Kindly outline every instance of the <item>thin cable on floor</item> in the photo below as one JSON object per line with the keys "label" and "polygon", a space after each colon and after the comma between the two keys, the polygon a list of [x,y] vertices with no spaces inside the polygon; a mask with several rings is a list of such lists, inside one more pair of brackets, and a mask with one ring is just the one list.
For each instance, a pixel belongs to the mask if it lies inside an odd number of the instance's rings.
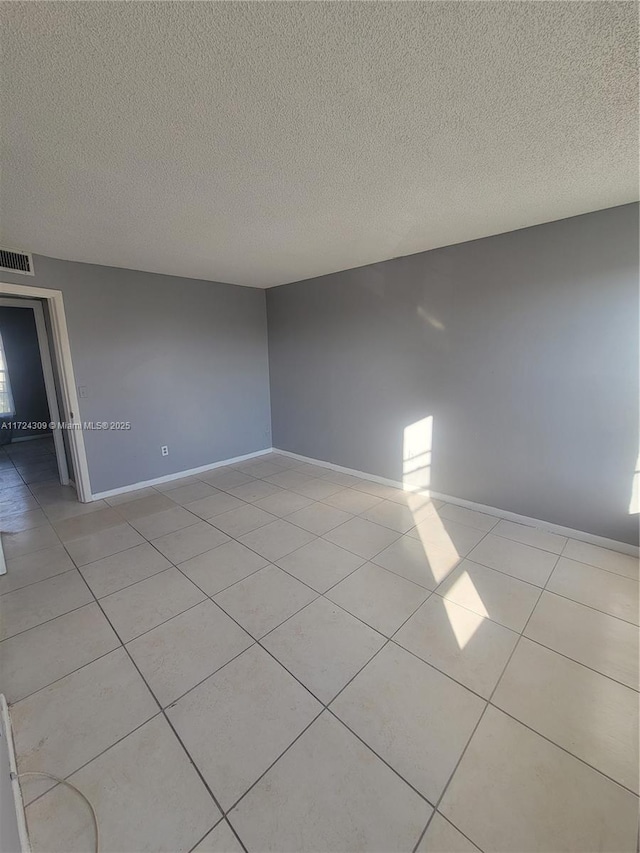
{"label": "thin cable on floor", "polygon": [[68,787],[81,797],[89,807],[92,816],[95,838],[95,853],[99,853],[99,833],[97,816],[93,805],[86,795],[78,788],[68,781],[45,772],[39,771],[29,771],[11,775],[20,779],[27,777],[38,777],[47,778]]}

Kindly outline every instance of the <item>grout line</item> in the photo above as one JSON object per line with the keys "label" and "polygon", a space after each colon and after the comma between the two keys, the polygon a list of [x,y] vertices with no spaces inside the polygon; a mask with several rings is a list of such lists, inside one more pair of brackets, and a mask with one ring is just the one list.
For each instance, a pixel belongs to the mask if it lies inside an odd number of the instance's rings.
{"label": "grout line", "polygon": [[[151,721],[161,714],[156,710],[152,715],[118,738],[113,742],[79,766],[75,768],[62,777],[64,780],[68,780],[74,775],[79,772],[119,743]],[[51,782],[47,788],[25,803],[25,809],[33,804],[59,786],[58,782]],[[120,646],[110,652],[109,654],[119,650],[124,647]],[[48,784],[45,781],[41,784]]]}
{"label": "grout line", "polygon": [[[0,645],[5,642],[11,640],[24,634],[31,630],[54,621],[56,619],[69,614],[75,612],[92,603],[91,601],[87,601],[82,604],[65,611],[47,619],[43,620],[35,625],[32,625],[13,634],[5,637],[0,641]],[[13,593],[6,593],[7,596]],[[60,576],[52,576],[56,578]],[[18,592],[21,590],[17,590],[14,592]]]}
{"label": "grout line", "polygon": [[[447,674],[438,669],[439,668],[427,662],[407,649],[404,649],[404,647],[400,646],[400,644],[395,641],[394,638],[408,620],[412,618],[428,599],[429,600],[431,598],[431,595],[436,594],[439,595],[439,597],[443,597],[438,593],[427,589],[424,587],[419,587],[424,590],[427,594],[426,598],[418,604],[418,606],[412,612],[394,632],[391,636],[387,637],[383,634],[381,634],[382,637],[384,637],[385,641],[381,647],[372,657],[363,664],[363,666],[356,673],[338,692],[330,701],[329,703],[326,704],[319,700],[307,686],[301,683],[293,673],[289,673],[308,692],[313,696],[316,701],[319,701],[319,704],[322,705],[322,709],[285,750],[272,763],[263,774],[248,788],[247,791],[225,812],[217,801],[216,798],[202,776],[188,750],[186,748],[180,737],[172,725],[168,718],[157,697],[154,694],[143,675],[141,673],[137,665],[135,663],[125,644],[121,643],[121,645],[116,648],[124,648],[133,664],[140,675],[143,681],[151,693],[160,709],[160,713],[162,713],[165,716],[165,719],[167,719],[168,722],[187,755],[196,770],[196,771],[203,782],[203,783],[209,792],[216,804],[223,815],[223,819],[226,820],[234,834],[237,836],[237,833],[235,832],[235,829],[233,827],[227,816],[229,812],[235,808],[241,800],[249,793],[250,790],[252,790],[255,785],[264,777],[269,771],[276,764],[285,753],[287,752],[293,745],[321,715],[326,709],[333,717],[341,722],[349,731],[353,731],[336,715],[335,712],[329,708],[329,705],[332,704],[335,700],[351,683],[369,663],[391,642],[393,642],[396,645],[419,660],[425,665],[430,666],[437,671],[449,678],[451,680],[455,683],[470,691],[474,695],[479,696],[479,694],[476,693],[465,685],[462,685],[460,682],[457,681]],[[168,708],[176,703],[184,696],[196,687],[203,683],[203,681],[206,681],[210,677],[221,670],[220,669],[224,668],[228,663],[230,663],[250,648],[252,648],[253,645],[259,645],[261,648],[269,654],[281,666],[288,672],[290,671],[272,653],[261,644],[261,640],[263,640],[266,636],[268,636],[272,631],[274,631],[289,620],[306,608],[319,599],[318,598],[325,598],[331,605],[336,606],[347,613],[354,618],[358,619],[358,621],[362,622],[362,624],[366,625],[370,630],[377,630],[363,620],[353,614],[350,613],[335,602],[332,601],[325,597],[326,592],[329,592],[332,588],[341,582],[362,567],[366,562],[371,562],[382,551],[390,545],[386,545],[385,548],[381,549],[381,551],[378,552],[368,559],[364,558],[361,555],[355,555],[359,557],[359,559],[363,560],[363,563],[351,571],[348,575],[337,581],[332,587],[329,587],[327,590],[325,590],[325,593],[318,593],[319,592],[287,571],[286,569],[283,569],[275,563],[273,563],[270,561],[268,562],[268,565],[273,565],[282,571],[283,571],[291,577],[299,582],[302,583],[315,593],[315,597],[312,599],[312,601],[306,603],[304,606],[295,611],[295,613],[290,614],[283,622],[271,629],[264,635],[256,640],[251,635],[243,626],[229,614],[227,614],[226,611],[216,602],[212,596],[209,595],[205,592],[180,569],[179,565],[176,565],[169,561],[173,567],[177,568],[181,573],[186,578],[207,597],[199,602],[186,609],[189,610],[206,600],[211,600],[221,610],[221,612],[225,613],[228,618],[231,618],[252,639],[254,639],[254,642],[247,649],[244,649],[231,659],[205,678],[196,685],[195,685],[188,690],[185,694],[182,694],[181,696],[171,702],[167,707]],[[464,749],[462,752],[456,765],[440,796],[434,810],[425,827],[416,845],[415,850],[420,843],[431,821],[433,819],[433,815],[435,814],[440,802],[445,794],[446,791],[481,721],[483,719],[484,715],[489,704],[493,704],[492,701],[493,696],[504,675],[505,672],[511,661],[512,657],[514,655],[520,641],[520,638],[523,636],[528,624],[539,603],[543,592],[546,588],[546,585],[540,589],[540,593],[537,600],[536,603],[532,609],[531,613],[529,615],[521,632],[519,632],[518,640],[516,641],[516,644],[514,645],[514,648],[509,656],[507,661],[491,693],[488,700],[485,697],[478,697],[483,700],[486,703],[475,727]],[[102,608],[100,604],[100,600],[95,597],[94,592],[90,588],[86,580],[82,574],[81,567],[78,567],[78,569],[85,583],[93,596],[94,600],[107,620],[107,621],[115,632],[118,639],[120,639],[120,636],[117,631]],[[570,755],[588,765],[591,769],[595,770],[609,780],[611,778],[601,773],[601,771],[598,771],[597,769],[590,766],[587,762],[585,762],[562,747],[559,747],[558,744],[556,744],[552,741],[533,729],[529,729],[536,734],[551,743],[555,746],[558,746],[560,749],[563,749],[563,751],[567,752]],[[398,776],[415,791],[416,789],[406,780],[380,756],[377,757],[386,764]],[[377,567],[411,583],[414,583],[406,578],[405,578],[392,570],[383,566],[378,566],[375,564]],[[253,553],[259,553],[252,550],[249,546],[247,546],[244,542],[240,542],[237,538],[228,534],[224,534],[230,537],[228,541],[235,541],[252,551]],[[237,583],[241,582],[242,580],[245,580],[247,577],[250,577],[257,573],[258,571],[261,571],[261,569],[257,569],[248,575],[238,581],[236,581],[223,589],[229,589],[231,586],[233,586]],[[154,628],[151,628],[149,631],[161,626],[160,625],[165,624],[166,622],[171,621],[171,619],[176,618],[178,615],[181,615],[181,613],[187,612],[186,610],[174,615],[157,626],[154,626]],[[352,733],[358,740],[360,740],[366,747],[368,749],[377,755],[375,752],[366,742],[362,740],[355,732]],[[318,539],[323,539],[323,541],[330,541],[330,540],[324,540],[324,533],[319,536],[317,534],[313,534],[311,531],[306,531],[315,536],[315,539],[311,540],[312,542]],[[398,533],[398,535],[394,541],[395,542],[399,541],[402,536],[406,536],[407,533],[399,534],[398,531],[393,531],[394,533]],[[148,578],[142,579],[141,581],[136,581],[133,584],[129,584],[123,587],[121,589],[125,589],[130,586],[135,585],[136,583],[140,583],[142,580],[147,580]],[[557,564],[557,562],[554,564],[554,568],[551,571],[547,580],[547,584],[554,571]],[[288,553],[295,553],[295,551],[300,550],[302,548],[311,543],[306,543],[293,551]],[[220,528],[215,528],[215,524],[212,523],[212,520],[202,519],[208,523],[211,524],[212,527],[216,529]],[[520,723],[521,725],[524,725],[526,728],[531,728],[524,723],[522,723],[520,720],[517,720],[517,718],[512,717],[513,719]],[[286,520],[287,516],[276,516],[276,519]],[[154,575],[150,575],[149,577],[152,577],[163,572],[162,571],[166,571],[166,569],[163,569],[157,572]],[[555,653],[559,654],[572,660],[571,658],[563,654],[552,649]],[[219,821],[206,834],[212,831],[212,829],[219,825],[221,821]],[[145,540],[155,548],[156,547],[153,542],[149,540]],[[362,514],[351,514],[352,517],[360,517]],[[425,797],[417,792],[426,802],[430,802]],[[248,506],[256,505],[251,502],[245,502]],[[626,787],[616,782],[617,784],[625,790],[630,790],[625,788]],[[494,571],[501,571],[493,568],[493,567],[485,567]],[[352,486],[343,486],[342,489],[353,488]],[[485,532],[484,536],[482,538],[492,532],[489,530]],[[502,709],[499,709],[502,713],[505,713],[507,716],[512,716],[506,712],[504,712]],[[264,555],[259,554],[262,559],[268,559]],[[520,578],[514,578],[515,580],[521,580],[521,582],[528,583],[527,581],[522,581]],[[212,549],[209,549],[209,551],[214,551],[217,547],[220,547],[220,545]],[[217,595],[222,592],[223,590],[220,590],[214,594]],[[104,654],[109,654],[111,651],[115,651],[115,648]],[[92,761],[99,756],[94,756],[93,758],[89,760]],[[503,626],[505,629],[513,631],[513,629],[506,628],[506,626]],[[105,655],[102,655],[93,660],[97,660]],[[577,661],[575,663],[584,666],[584,665]],[[114,744],[111,744],[109,747],[106,748],[109,749],[113,746]],[[386,528],[384,525],[380,525],[381,527],[385,527],[385,529],[390,529],[390,528]],[[604,677],[608,677],[603,675],[602,673],[597,673]],[[513,577],[512,575],[508,575],[508,573],[501,573]],[[610,574],[615,574],[616,575],[618,574],[614,572],[611,572]],[[565,542],[565,545],[563,546],[563,551],[567,543]],[[541,643],[539,645],[544,647],[544,644]],[[446,820],[449,820],[449,824],[451,821],[448,818],[445,818]],[[224,489],[219,489],[220,491],[225,491]],[[125,519],[125,523],[130,523]],[[62,546],[66,548],[66,546],[62,543]],[[121,590],[114,590],[114,592],[117,592]],[[74,672],[83,667],[79,667]],[[90,665],[85,663],[83,666]],[[288,523],[294,524],[294,522],[288,522]],[[526,543],[517,543],[517,544],[526,544]],[[557,555],[557,557],[560,558],[561,555]],[[493,705],[496,709],[498,706]],[[517,540],[509,540],[509,541],[517,541]],[[350,549],[342,549],[346,551]],[[126,551],[131,549],[123,549]],[[167,559],[165,555],[161,555]],[[260,568],[268,568],[265,566]],[[536,585],[530,584],[531,586],[536,586]],[[619,617],[611,617],[611,618],[619,618]],[[117,507],[114,507],[117,512]],[[482,539],[476,544],[479,544],[480,541],[482,541]],[[67,676],[62,676],[61,679]],[[244,533],[240,535],[247,535]],[[528,546],[528,547],[535,547],[535,546]],[[537,549],[537,550],[544,550],[544,549]],[[123,553],[123,552],[116,552],[116,553]],[[262,478],[256,478],[256,479],[262,479]],[[290,489],[288,491],[294,491]],[[255,529],[261,529],[256,527]],[[46,550],[46,549],[40,549],[40,550]],[[350,551],[349,553],[355,553]],[[107,556],[113,556],[113,555],[107,555]],[[443,579],[443,583],[446,579]],[[416,586],[420,586],[417,583]],[[573,601],[573,599],[567,599]],[[88,606],[83,604],[82,606]],[[80,609],[75,607],[74,609]],[[590,608],[596,610],[596,608]],[[611,614],[605,614],[611,616]],[[626,622],[626,620],[620,620]],[[46,620],[46,621],[52,621],[52,620]],[[627,623],[627,624],[633,624],[633,623]],[[143,633],[149,633],[144,631]],[[126,642],[132,642],[132,640]],[[71,673],[67,673],[68,676]],[[39,689],[45,689],[44,687]],[[213,488],[218,488],[214,486]],[[372,497],[377,497],[372,495]],[[377,522],[372,522],[372,523],[377,523]],[[343,525],[338,525],[338,527]],[[92,534],[87,534],[87,535],[92,535]],[[394,544],[393,542],[389,544]],[[226,543],[221,543],[221,545]],[[546,553],[551,553],[551,552],[546,552]],[[576,602],[580,604],[581,602]],[[588,605],[583,605],[588,607]],[[604,613],[604,611],[599,611]],[[518,633],[518,632],[513,632],[513,633]],[[585,667],[589,669],[590,667]],[[597,672],[596,670],[591,670]],[[610,679],[615,681],[615,679]],[[34,693],[39,691],[34,691]],[[28,697],[23,697],[23,699]],[[610,780],[614,782],[615,780]],[[133,525],[129,525],[133,527]],[[148,722],[148,720],[144,722]],[[144,725],[144,723],[140,725]],[[367,509],[365,512],[368,511]],[[91,664],[93,661],[90,662]],[[127,735],[124,736],[125,738]],[[238,840],[240,841],[239,837]],[[159,550],[156,548],[156,550]],[[342,523],[347,523],[347,522]],[[501,537],[506,538],[506,537]],[[288,556],[288,555],[283,556]],[[103,558],[98,558],[103,559]],[[282,558],[277,558],[282,559]],[[97,561],[92,561],[97,562]],[[90,564],[85,565],[90,565]],[[34,695],[30,694],[29,695]],[[22,700],[17,700],[22,701]],[[77,771],[72,771],[77,772]]]}
{"label": "grout line", "polygon": [[[121,643],[122,647],[152,696],[165,720],[171,728],[173,732],[206,789],[209,793],[219,811],[224,814],[220,804],[194,761],[167,715],[165,711],[140,669],[121,637],[116,628],[111,622],[100,604],[99,600],[94,597],[95,602],[98,606],[116,634]],[[87,584],[88,588],[93,596],[93,594]]]}
{"label": "grout line", "polygon": [[[122,645],[119,641],[117,645],[93,659],[84,663],[65,674],[19,698],[10,702],[10,707],[12,707],[59,682],[68,676],[73,674],[93,663],[108,655],[122,647]],[[90,603],[84,606],[91,606],[95,602],[88,602]]]}
{"label": "grout line", "polygon": [[68,568],[44,578],[39,579],[25,584],[24,585],[8,591],[0,593],[0,600],[5,596],[10,595],[14,592],[18,592],[33,586],[41,581],[53,579],[74,570],[78,570],[74,564],[71,568]]}

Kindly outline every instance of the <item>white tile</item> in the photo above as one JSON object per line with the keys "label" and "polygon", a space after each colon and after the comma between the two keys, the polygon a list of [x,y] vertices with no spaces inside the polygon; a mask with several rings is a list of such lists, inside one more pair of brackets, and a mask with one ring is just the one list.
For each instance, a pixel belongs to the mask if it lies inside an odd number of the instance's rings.
{"label": "white tile", "polygon": [[605,570],[638,580],[639,574],[639,561],[637,556],[632,556],[577,540],[569,539],[562,556],[581,562],[589,564]]}
{"label": "white tile", "polygon": [[200,518],[182,507],[174,505],[173,507],[132,521],[132,526],[148,540],[154,539],[200,522]]}
{"label": "white tile", "polygon": [[130,642],[127,647],[133,658],[161,705],[165,707],[254,643],[253,639],[210,600],[205,601],[174,617]]}
{"label": "white tile", "polygon": [[94,598],[78,571],[74,570],[52,577],[0,596],[0,638],[5,639],[91,602]]}
{"label": "white tile", "polygon": [[44,513],[52,524],[59,521],[73,517],[92,513],[109,506],[106,501],[94,501],[90,503],[79,503],[74,492],[74,500],[60,499],[50,502],[45,502],[42,504]]}
{"label": "white tile", "polygon": [[319,598],[289,619],[262,639],[262,645],[268,650],[300,681],[325,704],[329,703],[335,696],[370,658],[381,648],[385,641],[384,637],[324,598]]}
{"label": "white tile", "polygon": [[352,516],[348,513],[320,502],[314,502],[308,506],[297,511],[287,516],[288,521],[302,528],[318,535],[325,533],[343,523],[349,520]]}
{"label": "white tile", "polygon": [[314,539],[314,535],[294,525],[283,519],[278,519],[269,524],[254,530],[240,537],[242,543],[271,561],[276,560],[301,547]]}
{"label": "white tile", "polygon": [[433,546],[415,539],[408,534],[403,536],[372,558],[372,562],[430,590],[435,589],[451,572],[460,563],[461,559],[455,548],[447,549]]}
{"label": "white tile", "polygon": [[49,520],[42,509],[31,509],[33,510],[2,516],[1,511],[0,514],[2,532],[19,532],[32,529],[49,524]]}
{"label": "white tile", "polygon": [[344,487],[353,487],[358,485],[363,482],[362,478],[349,474],[325,468],[320,476],[330,482],[335,483]]}
{"label": "white tile", "polygon": [[39,503],[43,506],[61,501],[72,503],[79,505],[77,493],[71,486],[63,486],[60,484],[36,484],[29,487],[37,498]]}
{"label": "white tile", "polygon": [[328,497],[341,491],[343,487],[324,479],[309,478],[307,482],[293,486],[291,490],[318,501],[326,499]]}
{"label": "white tile", "polygon": [[156,488],[146,487],[130,492],[126,492],[106,498],[105,503],[114,507],[144,498],[157,494]]}
{"label": "white tile", "polygon": [[364,563],[364,559],[323,539],[319,538],[277,560],[277,564],[286,571],[317,591],[324,592],[344,578]]}
{"label": "white tile", "polygon": [[305,462],[298,462],[295,467],[295,470],[312,477],[318,478],[323,476],[327,469],[323,466]]}
{"label": "white tile", "polygon": [[19,473],[14,469],[3,469],[0,473],[0,485],[4,487],[18,486],[24,483]]}
{"label": "white tile", "polygon": [[280,472],[284,470],[282,466],[274,462],[257,459],[258,460],[250,460],[250,463],[243,466],[239,467],[241,471],[255,478],[264,478]]}
{"label": "white tile", "polygon": [[244,546],[238,542],[231,540],[213,549],[179,564],[180,570],[208,595],[212,596],[267,565],[267,560]]}
{"label": "white tile", "polygon": [[10,518],[12,515],[25,513],[29,511],[37,511],[40,505],[36,499],[26,486],[24,490],[18,489],[0,490],[0,518],[5,519]]}
{"label": "white tile", "polygon": [[327,592],[327,597],[355,616],[387,636],[391,636],[429,595],[428,590],[371,563],[367,563]]}
{"label": "white tile", "polygon": [[255,478],[229,467],[224,467],[200,475],[200,479],[204,482],[214,487],[225,491],[230,488],[252,482]]}
{"label": "white tile", "polygon": [[409,508],[393,501],[383,500],[363,512],[362,517],[373,522],[389,528],[399,533],[405,533],[415,526],[416,522],[413,514]]}
{"label": "white tile", "polygon": [[406,497],[404,490],[396,487],[370,480],[365,479],[361,479],[359,483],[353,484],[353,488],[366,493],[383,499],[390,500],[396,499],[401,503],[405,503]]}
{"label": "white tile", "polygon": [[464,560],[437,589],[437,593],[445,598],[518,632],[522,631],[539,598],[541,590],[537,587],[514,578],[501,572]]}
{"label": "white tile", "polygon": [[313,503],[312,499],[293,492],[283,490],[279,492],[261,499],[255,502],[255,506],[277,517],[285,517]]}
{"label": "white tile", "polygon": [[215,493],[186,504],[186,509],[203,519],[208,520],[227,512],[245,506],[243,501],[223,491],[216,491]]}
{"label": "white tile", "polygon": [[399,533],[361,518],[356,517],[326,534],[324,538],[366,559],[370,559],[399,538]]}
{"label": "white tile", "polygon": [[636,690],[639,686],[639,648],[638,629],[633,625],[567,599],[544,591],[523,634],[528,637]]}
{"label": "white tile", "polygon": [[344,511],[356,514],[362,513],[381,502],[380,498],[349,488],[347,488],[332,495],[325,498],[324,502]]}
{"label": "white tile", "polygon": [[173,563],[177,564],[204,553],[228,541],[228,536],[205,521],[201,521],[198,523],[170,533],[153,540],[153,545]]}
{"label": "white tile", "polygon": [[96,597],[100,598],[139,581],[170,567],[171,563],[150,544],[145,543],[126,550],[122,551],[81,567],[81,572]]}
{"label": "white tile", "polygon": [[200,771],[224,809],[229,808],[264,772],[305,728],[321,710],[321,705],[259,646],[255,645],[183,697],[167,710],[168,716]]}
{"label": "white tile", "polygon": [[222,819],[216,826],[193,850],[192,853],[243,853],[243,849],[227,822]]}
{"label": "white tile", "polygon": [[378,853],[409,853],[416,844],[432,812],[432,808],[337,720],[325,711],[231,812],[229,818],[247,849],[260,851],[310,853],[321,851],[374,851]]}
{"label": "white tile", "polygon": [[197,482],[202,479],[202,475],[191,475],[179,478],[168,481],[164,483],[157,484],[153,487],[159,491],[167,494],[177,488]]}
{"label": "white tile", "polygon": [[241,500],[251,503],[267,496],[278,493],[280,491],[279,487],[269,482],[262,480],[253,480],[252,482],[228,489],[228,493]]}
{"label": "white tile", "polygon": [[402,627],[394,637],[394,641],[485,698],[489,698],[503,671],[518,639],[516,633],[468,609],[437,595],[432,595]]}
{"label": "white tile", "polygon": [[299,460],[275,451],[272,453],[266,454],[264,458],[267,459],[271,459],[277,463],[282,469],[295,468],[298,463],[299,465]]}
{"label": "white tile", "polygon": [[79,567],[143,543],[145,539],[127,523],[67,543],[67,550],[74,561]]}
{"label": "white tile", "polygon": [[635,850],[637,827],[637,798],[583,763],[493,707],[489,706],[478,727],[439,806],[439,810],[483,850],[521,850],[526,839],[526,849],[532,851],[597,851],[605,853]]}
{"label": "white tile", "polygon": [[430,507],[430,512],[424,512],[413,528],[409,531],[408,535],[421,541],[427,551],[435,548],[462,557],[466,556],[485,536],[485,532],[461,523],[440,516],[438,512],[434,507]]}
{"label": "white tile", "polygon": [[[70,777],[70,781],[81,790],[94,806],[100,831],[100,849],[104,851],[152,851],[156,853],[187,853],[220,817],[219,811],[165,719],[157,715]],[[58,785],[26,809],[30,838],[34,852],[61,853],[94,849],[93,827],[86,803],[71,790]]]}
{"label": "white tile", "polygon": [[286,470],[269,476],[266,481],[282,489],[292,489],[297,486],[305,485],[309,482],[311,478],[304,474],[296,470]]}
{"label": "white tile", "polygon": [[492,699],[493,703],[528,726],[623,785],[638,793],[638,693],[563,656],[523,638],[518,645]]}
{"label": "white tile", "polygon": [[[19,768],[19,772],[42,771],[64,778],[158,713],[158,706],[123,648],[119,648],[11,706],[11,719]],[[20,785],[26,803],[56,783],[28,777]]]}
{"label": "white tile", "polygon": [[[167,493],[170,500],[183,506],[189,505],[195,502],[220,494],[220,492],[212,486],[202,481],[197,482],[174,489]],[[198,514],[194,507],[189,507],[192,512]]]}
{"label": "white tile", "polygon": [[388,644],[356,677],[331,705],[331,710],[392,767],[431,802],[436,803],[448,781],[486,705],[485,701],[394,644]]}
{"label": "white tile", "polygon": [[423,838],[415,853],[480,853],[477,847],[473,844],[448,821],[443,816],[436,812],[433,817]]}
{"label": "white tile", "polygon": [[117,647],[120,641],[96,603],[82,607],[2,642],[0,646],[0,683],[9,703],[14,702],[44,687]]}
{"label": "white tile", "polygon": [[459,522],[486,532],[490,531],[498,522],[498,518],[490,515],[453,504],[445,503],[438,510],[440,517]]}
{"label": "white tile", "polygon": [[260,638],[303,607],[316,597],[315,592],[275,566],[269,565],[216,595],[215,600],[230,616],[238,622],[255,638]]}
{"label": "white tile", "polygon": [[548,590],[608,614],[636,625],[640,625],[639,604],[639,587],[636,581],[589,565],[561,557],[547,586]]}
{"label": "white tile", "polygon": [[106,530],[122,524],[122,516],[113,508],[108,506],[99,510],[87,514],[77,515],[52,523],[61,541],[66,542]]}
{"label": "white tile", "polygon": [[503,572],[526,582],[542,587],[546,584],[558,559],[556,554],[541,550],[522,543],[491,534],[487,534],[482,540],[469,554],[469,560]]}
{"label": "white tile", "polygon": [[2,533],[2,544],[5,556],[8,559],[59,545],[60,541],[54,529],[48,525],[43,525],[36,528],[14,533]]}
{"label": "white tile", "polygon": [[7,573],[0,577],[0,595],[76,568],[62,545],[58,545],[44,550],[21,555],[7,561]]}
{"label": "white tile", "polygon": [[186,610],[205,598],[204,594],[176,568],[171,568],[102,598],[100,603],[107,617],[123,641],[126,642]]}
{"label": "white tile", "polygon": [[563,536],[528,526],[501,519],[493,529],[494,534],[560,555],[568,539]]}
{"label": "white tile", "polygon": [[118,512],[125,520],[130,521],[136,520],[166,510],[174,508],[175,503],[165,494],[152,490],[151,494],[143,496],[133,500],[118,504]]}
{"label": "white tile", "polygon": [[236,538],[256,529],[271,523],[276,520],[276,517],[255,506],[248,504],[237,509],[232,510],[212,518],[210,523],[230,536]]}

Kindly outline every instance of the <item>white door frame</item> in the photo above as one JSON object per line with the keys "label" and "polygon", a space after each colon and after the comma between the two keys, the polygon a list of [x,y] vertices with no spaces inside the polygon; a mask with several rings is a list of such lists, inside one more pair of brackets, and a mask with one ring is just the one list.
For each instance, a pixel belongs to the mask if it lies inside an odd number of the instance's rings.
{"label": "white door frame", "polygon": [[[52,331],[52,343],[57,363],[63,407],[69,424],[68,435],[74,472],[76,491],[81,502],[89,502],[93,500],[78,401],[77,392],[62,292],[58,290],[0,282],[0,294],[47,300],[50,315]],[[48,362],[53,392],[54,409],[58,411],[53,375],[41,303],[35,303],[40,311],[41,327],[44,332],[44,349],[41,341],[38,323],[38,310],[34,308],[46,385],[48,379],[45,366]],[[62,441],[61,430],[54,430],[54,441]],[[59,416],[54,418],[48,391],[47,395],[52,420],[62,420]],[[19,307],[30,307],[23,302],[16,302]],[[56,453],[58,453],[58,443],[56,443]]]}
{"label": "white door frame", "polygon": [[[46,394],[49,411],[49,421],[57,425],[61,420],[58,404],[53,371],[43,310],[41,302],[22,299],[0,297],[0,307],[12,307],[20,309],[33,311],[36,328]],[[53,426],[52,431],[61,485],[68,485],[70,481],[62,431],[59,426]]]}

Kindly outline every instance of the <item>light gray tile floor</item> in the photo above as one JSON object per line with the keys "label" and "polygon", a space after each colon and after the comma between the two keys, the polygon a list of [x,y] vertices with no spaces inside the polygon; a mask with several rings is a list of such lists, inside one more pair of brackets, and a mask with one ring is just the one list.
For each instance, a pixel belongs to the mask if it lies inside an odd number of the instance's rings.
{"label": "light gray tile floor", "polygon": [[[0,450],[0,522],[9,572],[0,579],[0,684],[11,705],[20,770],[40,769],[69,779],[90,797],[99,816],[102,853],[121,851],[275,851],[432,853],[517,850],[635,852],[638,779],[638,561],[625,555],[438,501],[410,500],[396,489],[274,454],[91,505],[77,504],[73,491],[39,477],[53,449],[46,440]],[[34,851],[91,851],[91,826],[84,802],[61,785],[24,780],[28,824]]]}

